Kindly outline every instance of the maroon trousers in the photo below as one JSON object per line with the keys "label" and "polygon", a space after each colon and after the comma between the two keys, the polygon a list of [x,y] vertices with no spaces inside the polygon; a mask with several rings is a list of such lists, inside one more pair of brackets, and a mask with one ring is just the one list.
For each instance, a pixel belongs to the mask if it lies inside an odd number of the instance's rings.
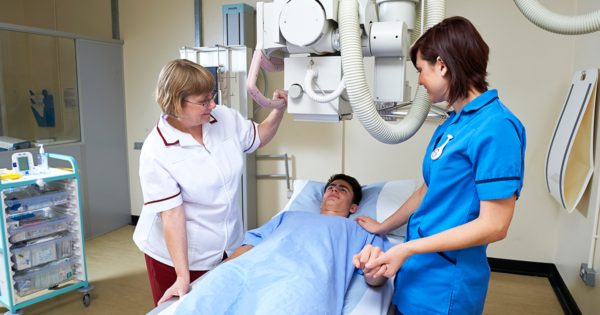
{"label": "maroon trousers", "polygon": [[[175,282],[177,277],[175,268],[164,264],[154,259],[147,255],[145,257],[153,298],[156,306],[164,294]],[[208,271],[190,271],[190,283],[194,281],[206,273]],[[223,256],[223,260],[227,259],[227,255],[224,251]]]}

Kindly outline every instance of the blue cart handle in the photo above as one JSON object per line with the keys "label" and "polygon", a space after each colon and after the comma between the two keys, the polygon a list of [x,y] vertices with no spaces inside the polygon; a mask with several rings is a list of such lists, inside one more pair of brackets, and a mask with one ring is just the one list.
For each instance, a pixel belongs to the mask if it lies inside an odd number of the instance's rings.
{"label": "blue cart handle", "polygon": [[51,153],[47,153],[48,157],[51,158],[67,161],[71,164],[73,171],[74,174],[78,174],[78,169],[77,164],[74,158],[73,157],[59,154]]}

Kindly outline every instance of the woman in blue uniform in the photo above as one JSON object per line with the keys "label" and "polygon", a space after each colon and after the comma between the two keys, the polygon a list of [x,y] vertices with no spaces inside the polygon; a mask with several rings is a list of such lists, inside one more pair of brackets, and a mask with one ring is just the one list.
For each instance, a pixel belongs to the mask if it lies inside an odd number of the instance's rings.
{"label": "woman in blue uniform", "polygon": [[356,257],[368,275],[392,277],[396,275],[396,289],[393,300],[397,314],[481,314],[484,307],[490,273],[486,255],[487,244],[502,240],[506,236],[523,183],[526,139],[524,125],[501,103],[497,90],[489,90],[486,79],[489,48],[475,28],[466,18],[451,17],[431,28],[411,48],[411,58],[419,73],[419,83],[427,89],[431,103],[446,101],[454,110],[447,121],[436,130],[425,154],[423,165],[424,183],[395,214],[382,223],[362,216],[355,220],[370,233],[383,234],[408,223],[405,242],[383,253],[379,248],[368,246]]}

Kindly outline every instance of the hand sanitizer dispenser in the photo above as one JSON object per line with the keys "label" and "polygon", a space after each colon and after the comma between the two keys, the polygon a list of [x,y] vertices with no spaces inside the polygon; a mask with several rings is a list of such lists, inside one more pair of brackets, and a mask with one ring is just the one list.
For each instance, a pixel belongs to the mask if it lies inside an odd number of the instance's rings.
{"label": "hand sanitizer dispenser", "polygon": [[44,174],[48,172],[48,160],[47,155],[46,155],[42,144],[41,146],[40,144],[40,150],[38,156],[38,164],[39,172],[40,174]]}

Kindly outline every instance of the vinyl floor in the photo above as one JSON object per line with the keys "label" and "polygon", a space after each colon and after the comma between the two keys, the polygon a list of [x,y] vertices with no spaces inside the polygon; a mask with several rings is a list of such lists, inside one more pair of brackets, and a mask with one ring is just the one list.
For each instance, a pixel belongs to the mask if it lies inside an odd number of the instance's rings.
{"label": "vinyl floor", "polygon": [[[82,302],[82,295],[75,290],[27,307],[23,309],[25,315],[58,315],[79,314],[86,315],[109,314],[145,314],[154,308],[143,254],[137,248],[132,239],[134,226],[128,226],[86,242],[86,247],[89,281],[95,288],[91,293],[91,305],[85,308]],[[498,273],[492,273],[484,314],[488,315],[503,314],[564,314],[547,278]],[[0,308],[0,314],[6,312],[6,308]]]}

